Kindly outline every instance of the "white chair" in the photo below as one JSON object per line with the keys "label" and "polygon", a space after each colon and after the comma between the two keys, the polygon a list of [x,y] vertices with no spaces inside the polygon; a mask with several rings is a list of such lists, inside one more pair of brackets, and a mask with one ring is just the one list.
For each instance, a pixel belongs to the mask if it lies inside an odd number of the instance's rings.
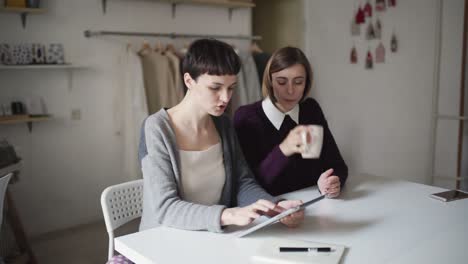
{"label": "white chair", "polygon": [[106,227],[109,237],[109,244],[108,259],[111,260],[114,254],[114,230],[127,223],[137,218],[141,217],[142,213],[143,195],[143,180],[137,180],[107,187],[101,194],[101,203]]}
{"label": "white chair", "polygon": [[0,175],[0,228],[1,228],[3,217],[3,213],[4,199],[9,181],[11,178],[13,174],[14,173],[9,173],[9,174],[2,176],[4,175]]}

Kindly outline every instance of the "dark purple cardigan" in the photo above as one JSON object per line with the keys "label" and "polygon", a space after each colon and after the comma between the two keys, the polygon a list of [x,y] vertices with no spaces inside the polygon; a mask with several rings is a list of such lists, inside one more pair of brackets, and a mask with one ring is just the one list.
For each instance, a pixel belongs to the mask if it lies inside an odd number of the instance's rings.
{"label": "dark purple cardigan", "polygon": [[334,168],[334,174],[340,177],[342,187],[348,177],[348,169],[340,153],[336,143],[332,135],[322,111],[317,101],[311,98],[308,98],[299,105],[299,124],[318,124],[324,126],[324,139],[320,159],[303,159],[300,154],[295,154],[287,158],[280,150],[279,145],[286,137],[287,133],[281,132],[274,127],[265,114],[262,107],[262,101],[240,107],[236,112],[234,118],[234,125],[246,160],[262,187],[273,195],[278,195],[311,186],[316,185],[321,174],[329,168]]}

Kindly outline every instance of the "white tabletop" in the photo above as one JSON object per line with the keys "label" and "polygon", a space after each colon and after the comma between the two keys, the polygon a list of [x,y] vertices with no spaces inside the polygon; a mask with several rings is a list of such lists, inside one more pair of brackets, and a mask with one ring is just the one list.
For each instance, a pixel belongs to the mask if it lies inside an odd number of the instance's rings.
{"label": "white tabletop", "polygon": [[[339,199],[325,199],[307,208],[305,221],[299,228],[289,229],[281,224],[271,226],[243,238],[235,238],[236,230],[230,228],[227,233],[219,234],[202,231],[197,232],[180,230],[164,227],[160,227],[116,238],[115,245],[116,250],[138,264],[165,263],[248,263],[250,256],[254,255],[260,245],[265,239],[273,237],[305,240],[309,241],[343,245],[347,247],[342,263],[468,263],[468,199],[446,203],[429,198],[429,194],[445,190],[436,187],[378,177],[364,176],[354,177],[350,175],[347,185]],[[315,187],[288,194],[282,197],[308,200],[319,195]]]}

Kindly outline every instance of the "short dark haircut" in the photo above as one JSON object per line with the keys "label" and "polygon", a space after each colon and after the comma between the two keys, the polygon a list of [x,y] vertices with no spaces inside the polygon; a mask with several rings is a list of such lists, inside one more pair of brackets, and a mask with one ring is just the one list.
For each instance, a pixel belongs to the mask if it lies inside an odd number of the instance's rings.
{"label": "short dark haircut", "polygon": [[264,97],[270,97],[273,103],[277,101],[274,95],[272,81],[272,74],[283,70],[294,65],[299,64],[303,66],[305,70],[306,74],[306,82],[304,92],[301,101],[303,101],[310,91],[312,86],[313,80],[313,72],[309,62],[307,58],[303,52],[299,48],[289,47],[284,47],[274,52],[268,62],[263,75],[262,92]]}
{"label": "short dark haircut", "polygon": [[182,75],[188,72],[194,81],[201,75],[205,74],[222,76],[220,75],[236,75],[240,72],[241,62],[239,57],[230,45],[221,41],[214,39],[200,39],[193,42],[190,46],[182,61],[181,70]]}

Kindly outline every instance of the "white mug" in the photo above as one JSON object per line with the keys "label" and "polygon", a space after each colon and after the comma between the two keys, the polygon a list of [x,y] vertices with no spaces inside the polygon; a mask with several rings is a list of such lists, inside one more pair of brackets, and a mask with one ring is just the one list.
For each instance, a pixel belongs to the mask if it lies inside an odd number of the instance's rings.
{"label": "white mug", "polygon": [[304,148],[301,154],[302,158],[307,159],[315,159],[319,158],[321,153],[323,141],[323,126],[319,125],[308,125],[305,130],[301,133],[302,142],[304,146]]}

